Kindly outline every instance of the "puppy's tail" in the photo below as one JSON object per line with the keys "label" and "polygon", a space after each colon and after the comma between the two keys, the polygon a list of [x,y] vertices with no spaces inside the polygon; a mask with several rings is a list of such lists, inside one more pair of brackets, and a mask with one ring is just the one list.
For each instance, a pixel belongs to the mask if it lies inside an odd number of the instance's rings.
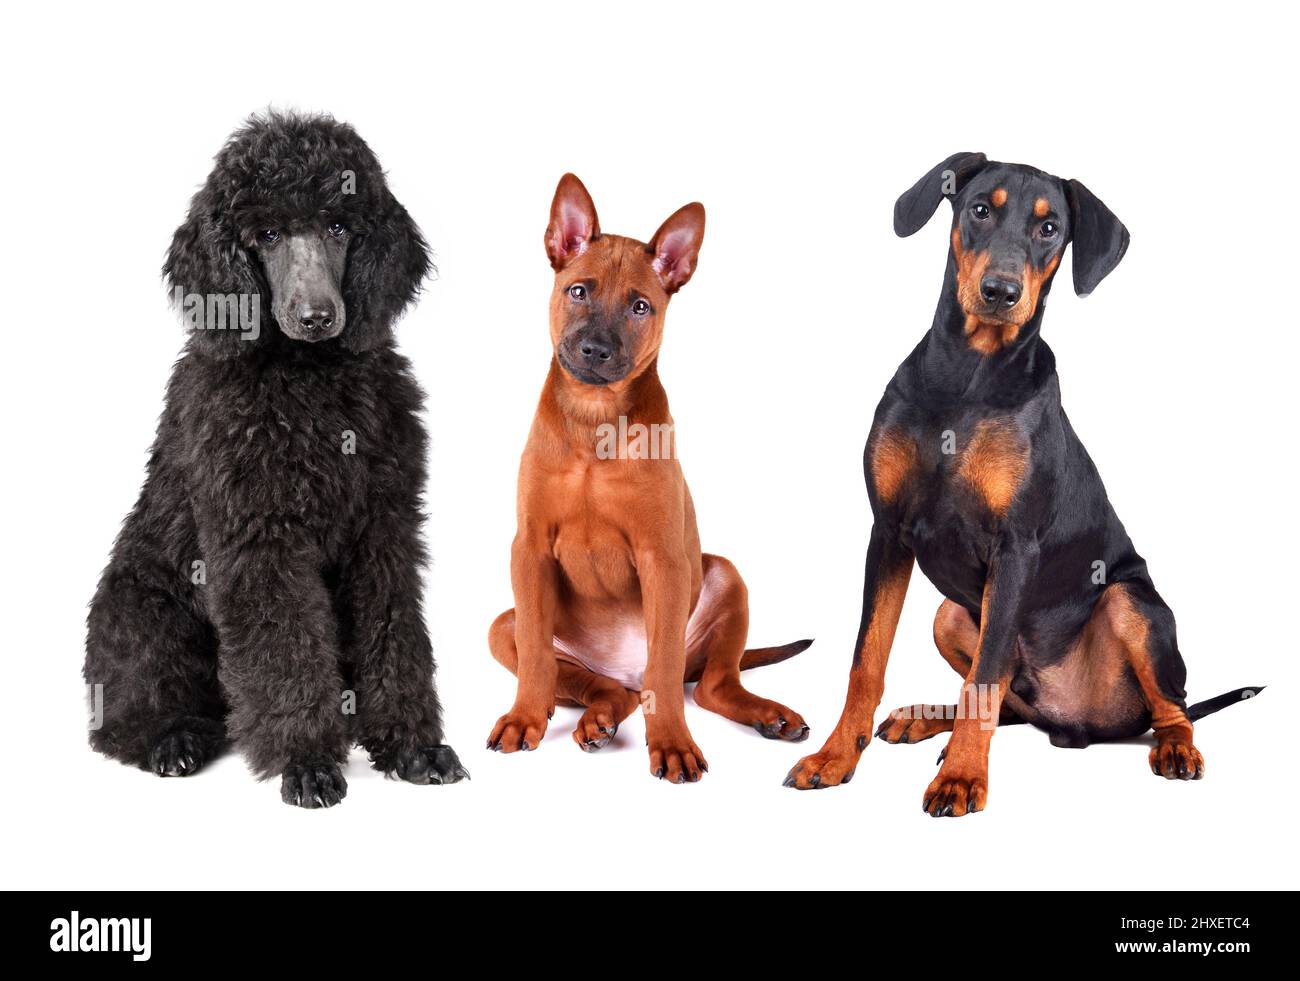
{"label": "puppy's tail", "polygon": [[[805,650],[813,643],[813,639],[806,639],[780,646],[745,650],[739,665],[741,671],[778,663],[793,657]],[[685,679],[686,683],[699,682],[708,658],[697,653],[698,663],[688,663]]]}
{"label": "puppy's tail", "polygon": [[1189,720],[1194,722],[1239,702],[1253,697],[1263,690],[1265,686],[1251,686],[1237,689],[1195,704],[1191,706],[1185,711]]}
{"label": "puppy's tail", "polygon": [[809,648],[813,644],[813,639],[804,639],[776,647],[749,649],[744,652],[739,667],[741,671],[778,663],[793,657]]}

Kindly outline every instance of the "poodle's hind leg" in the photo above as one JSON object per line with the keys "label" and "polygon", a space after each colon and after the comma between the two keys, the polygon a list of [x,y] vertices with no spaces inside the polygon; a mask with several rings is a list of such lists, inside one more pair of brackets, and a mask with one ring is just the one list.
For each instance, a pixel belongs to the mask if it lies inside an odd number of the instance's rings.
{"label": "poodle's hind leg", "polygon": [[106,755],[164,776],[187,776],[196,772],[226,746],[225,705],[217,680],[217,644],[215,632],[198,604],[195,590],[202,588],[185,578],[191,571],[161,560],[162,551],[133,539],[130,521],[91,603],[83,676],[90,690],[92,713],[90,740],[92,747]]}

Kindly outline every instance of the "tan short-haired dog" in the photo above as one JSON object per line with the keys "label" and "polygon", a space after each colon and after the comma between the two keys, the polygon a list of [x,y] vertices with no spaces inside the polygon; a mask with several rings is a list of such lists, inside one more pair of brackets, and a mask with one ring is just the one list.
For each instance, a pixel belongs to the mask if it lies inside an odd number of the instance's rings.
{"label": "tan short-haired dog", "polygon": [[708,765],[686,726],[683,683],[697,680],[696,703],[772,738],[799,742],[809,731],[800,715],[785,706],[749,693],[741,684],[739,670],[784,660],[807,648],[811,641],[745,652],[748,618],[746,587],[733,564],[720,557],[701,553],[693,503],[675,454],[660,452],[673,425],[666,396],[656,371],[668,300],[693,274],[706,222],[703,205],[692,203],[672,214],[648,243],[601,233],[593,201],[578,178],[566,173],[557,187],[544,243],[556,276],[549,310],[554,356],[521,463],[518,490],[518,531],[512,547],[511,572],[516,606],[493,622],[489,638],[492,655],[519,677],[515,704],[493,727],[487,746],[506,753],[538,747],[556,704],[586,708],[572,737],[587,752],[606,746],[623,720],[644,702],[651,773],[675,783],[698,781]]}

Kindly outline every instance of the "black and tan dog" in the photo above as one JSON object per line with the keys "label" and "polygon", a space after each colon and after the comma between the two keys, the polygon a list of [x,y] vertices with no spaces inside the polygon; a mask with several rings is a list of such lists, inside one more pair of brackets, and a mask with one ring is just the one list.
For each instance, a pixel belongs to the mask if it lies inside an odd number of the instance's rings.
{"label": "black and tan dog", "polygon": [[898,200],[894,218],[896,234],[909,237],[925,224],[947,196],[955,211],[942,294],[930,331],[896,372],[877,410],[863,460],[874,521],[868,549],[862,618],[843,716],[821,751],[798,762],[785,784],[806,790],[848,782],[870,737],[891,645],[914,561],[946,598],[936,616],[934,638],[942,656],[965,680],[959,706],[914,706],[894,712],[875,733],[889,742],[914,742],[951,730],[939,773],[925,792],[923,808],[933,816],[963,815],[986,806],[989,745],[997,723],[1027,722],[1048,732],[1054,745],[1075,747],[1155,731],[1150,769],[1168,778],[1200,779],[1205,763],[1192,741],[1193,721],[1257,691],[1245,688],[1188,708],[1185,702],[1185,668],[1176,643],[1174,620],[1108,500],[1100,476],[1063,412],[1053,354],[1039,336],[1045,298],[1067,243],[1074,243],[1073,284],[1080,297],[1089,294],[1119,263],[1129,243],[1128,231],[1108,208],[1077,180],[1063,180],[1026,166],[988,162],[983,154],[962,152],[937,165]]}
{"label": "black and tan dog", "polygon": [[650,445],[670,452],[611,452],[603,432],[672,432],[667,397],[656,370],[668,302],[694,273],[704,229],[704,208],[690,203],[668,218],[648,243],[601,232],[593,201],[579,180],[570,173],[559,181],[544,242],[556,275],[549,316],[554,355],[521,463],[518,490],[518,532],[512,547],[511,576],[516,606],[496,619],[488,635],[492,656],[519,677],[515,704],[492,728],[487,747],[505,753],[537,748],[556,704],[586,708],[572,736],[585,752],[603,748],[639,703],[644,705],[651,774],[673,783],[697,782],[708,767],[686,726],[683,681],[698,681],[694,696],[698,704],[774,739],[803,740],[809,731],[799,715],[782,704],[752,694],[741,685],[740,670],[781,661],[807,648],[810,640],[747,652],[748,608],[746,587],[735,567],[721,556],[702,554],[692,499],[669,440]]}

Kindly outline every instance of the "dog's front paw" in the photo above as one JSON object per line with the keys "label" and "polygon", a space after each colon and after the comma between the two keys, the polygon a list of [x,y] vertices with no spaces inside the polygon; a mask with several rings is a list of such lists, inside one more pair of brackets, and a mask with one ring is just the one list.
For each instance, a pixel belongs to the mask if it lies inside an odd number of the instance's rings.
{"label": "dog's front paw", "polygon": [[949,768],[946,763],[928,787],[923,800],[923,810],[933,817],[957,817],[983,810],[987,800],[987,772],[967,772],[957,767]]}
{"label": "dog's front paw", "polygon": [[1149,764],[1154,774],[1168,779],[1189,780],[1199,780],[1204,776],[1205,764],[1203,757],[1189,739],[1174,738],[1160,741],[1149,753]]}
{"label": "dog's front paw", "polygon": [[337,762],[326,758],[298,764],[292,764],[282,773],[281,798],[285,803],[310,809],[331,807],[343,800],[347,792],[347,783]]}
{"label": "dog's front paw", "polygon": [[435,745],[401,753],[392,772],[402,780],[420,785],[436,785],[451,784],[470,777],[468,770],[463,766],[452,748],[446,745]]}
{"label": "dog's front paw", "polygon": [[149,770],[162,777],[193,775],[207,762],[209,741],[205,738],[189,732],[181,730],[171,732],[161,737],[154,745],[149,754]]}
{"label": "dog's front paw", "polygon": [[516,707],[500,718],[493,728],[487,741],[487,748],[498,752],[509,753],[534,750],[539,746],[548,726],[549,715],[543,711],[527,710]]}
{"label": "dog's front paw", "polygon": [[784,786],[800,790],[821,789],[849,783],[853,776],[862,751],[869,739],[864,735],[846,741],[837,731],[828,740],[819,752],[803,758],[790,770],[783,782]]}
{"label": "dog's front paw", "polygon": [[657,778],[676,784],[698,782],[708,770],[708,765],[701,751],[691,738],[688,732],[683,731],[675,734],[651,735],[647,738],[651,774]]}

